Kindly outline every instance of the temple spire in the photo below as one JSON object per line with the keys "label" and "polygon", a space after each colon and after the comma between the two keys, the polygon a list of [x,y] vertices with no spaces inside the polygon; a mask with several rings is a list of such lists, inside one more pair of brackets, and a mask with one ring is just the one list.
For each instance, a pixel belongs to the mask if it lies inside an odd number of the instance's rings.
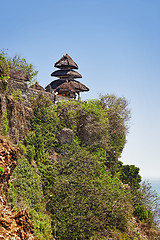
{"label": "temple spire", "polygon": [[89,91],[89,87],[88,89],[85,85],[74,79],[78,78],[82,78],[81,74],[80,74],[76,71],[72,70],[74,69],[78,69],[78,66],[68,54],[66,54],[59,60],[53,65],[61,70],[57,70],[51,73],[51,76],[60,78],[58,79],[53,81],[47,86],[45,87],[46,91],[53,91],[58,94],[58,95],[63,96],[70,98],[76,98],[76,95],[78,95],[78,99],[80,97],[79,94],[80,92]]}

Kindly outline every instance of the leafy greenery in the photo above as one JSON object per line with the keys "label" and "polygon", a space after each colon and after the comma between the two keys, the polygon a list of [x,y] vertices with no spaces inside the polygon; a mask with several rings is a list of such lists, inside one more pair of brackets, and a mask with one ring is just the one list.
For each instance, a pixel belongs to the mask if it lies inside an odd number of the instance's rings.
{"label": "leafy greenery", "polygon": [[107,159],[106,163],[108,167],[113,174],[116,172],[118,163],[118,159],[120,156],[125,145],[126,141],[126,135],[128,131],[128,122],[130,118],[130,111],[128,107],[128,103],[126,99],[124,97],[122,98],[117,98],[114,94],[110,95],[108,94],[104,96],[100,95],[100,103],[102,107],[107,113],[109,124],[108,128],[109,136],[109,147],[106,152]]}
{"label": "leafy greenery", "polygon": [[143,181],[141,184],[141,186],[138,192],[138,203],[145,206],[146,209],[151,213],[150,216],[152,223],[154,218],[154,223],[158,223],[156,224],[158,225],[160,221],[160,198],[158,196],[156,191],[154,190],[153,189],[151,185],[148,181]]}
{"label": "leafy greenery", "polygon": [[45,204],[45,200],[43,196],[42,186],[41,185],[41,181],[38,170],[34,164],[34,168],[29,164],[28,160],[22,157],[19,160],[18,165],[15,169],[14,171],[12,183],[10,185],[10,200],[12,203],[12,207],[16,208],[14,209],[20,208],[24,208],[24,207],[28,209],[34,224],[34,227],[37,239],[44,240],[48,239],[47,240],[51,239],[51,230],[50,217],[46,215]]}
{"label": "leafy greenery", "polygon": [[122,185],[118,178],[111,179],[111,175],[103,164],[99,162],[97,158],[87,151],[74,143],[70,144],[72,145],[62,147],[60,151],[60,159],[54,163],[54,168],[53,175],[55,179],[53,184],[50,188],[50,194],[47,207],[52,214],[52,218],[53,234],[56,239],[88,239],[93,236],[95,236],[100,232],[104,232],[107,237],[107,233],[108,227],[115,227],[123,231],[126,229],[128,216],[132,213],[128,209],[130,208],[129,193],[123,189]]}
{"label": "leafy greenery", "polygon": [[83,145],[90,149],[91,151],[97,148],[104,147],[108,146],[108,121],[107,114],[102,108],[99,102],[100,101],[90,100],[92,101],[84,102],[71,102],[59,103],[57,107],[57,114],[60,119],[60,124],[61,122],[62,127],[65,126],[73,130],[74,131],[81,142],[82,147]]}
{"label": "leafy greenery", "polygon": [[134,165],[124,165],[121,167],[120,176],[120,177],[123,183],[127,184],[131,187],[132,191],[136,190],[140,188],[141,176],[139,175],[139,171],[140,169]]}
{"label": "leafy greenery", "polygon": [[22,91],[21,90],[17,90],[12,92],[11,93],[9,97],[13,99],[16,99],[18,101],[23,102],[22,93]]}
{"label": "leafy greenery", "polygon": [[10,77],[9,72],[10,74],[10,67],[9,60],[7,58],[7,53],[6,55],[5,51],[1,50],[0,55],[0,79],[4,81],[9,79]]}
{"label": "leafy greenery", "polygon": [[134,214],[134,215],[138,217],[139,220],[149,220],[150,225],[153,221],[153,217],[152,214],[150,210],[146,210],[148,209],[144,206],[146,205],[138,205],[135,207]]}
{"label": "leafy greenery", "polygon": [[27,146],[27,150],[32,159],[34,158],[38,162],[43,159],[44,156],[46,152],[51,153],[56,145],[58,141],[56,137],[56,134],[59,121],[58,122],[57,114],[55,110],[55,106],[51,104],[51,102],[42,95],[39,95],[36,100],[34,99],[32,100],[32,104],[34,116],[31,119],[32,131],[27,135],[25,139],[25,143]]}
{"label": "leafy greenery", "polygon": [[[109,149],[108,116],[107,110],[103,108],[99,100],[84,102],[66,102],[60,103],[56,106],[51,104],[43,95],[39,95],[37,98],[32,100],[32,105],[34,114],[31,120],[32,130],[26,137],[25,141],[27,152],[27,156],[30,162],[36,160],[41,176],[44,196],[47,201],[47,209],[52,215],[52,225],[53,235],[59,239],[81,239],[88,238],[101,231],[107,232],[108,226],[114,226],[124,231],[127,225],[127,216],[132,212],[128,210],[130,203],[129,191],[124,190],[120,181],[116,178],[112,179],[112,174],[106,169],[106,149]],[[73,142],[69,147],[68,145],[60,146],[57,139],[57,132],[64,127],[68,127],[75,132],[75,137]],[[53,161],[50,156],[56,150],[59,155],[58,161]]]}
{"label": "leafy greenery", "polygon": [[[56,239],[111,239],[111,236],[117,236],[117,239],[134,239],[127,234],[128,220],[134,214],[139,220],[144,222],[151,226],[154,218],[153,210],[148,206],[152,199],[147,200],[147,190],[145,195],[145,191],[140,186],[141,178],[139,174],[139,169],[133,165],[124,165],[119,160],[122,151],[126,141],[126,137],[130,115],[127,101],[123,98],[117,98],[113,95],[102,96],[97,100],[92,100],[84,102],[78,101],[71,101],[58,103],[58,105],[53,105],[44,95],[40,95],[32,100],[33,115],[31,119],[31,130],[24,139],[24,145],[20,141],[18,145],[21,156],[19,163],[14,172],[10,195],[14,208],[24,206],[29,209],[35,227],[37,239],[50,239],[52,235]],[[58,138],[58,133],[65,127],[74,130],[74,138],[72,143],[60,145]],[[124,187],[126,183],[130,186],[128,188]],[[46,215],[46,209],[50,216]]]}
{"label": "leafy greenery", "polygon": [[0,169],[0,177],[4,172],[4,170],[1,166]]}
{"label": "leafy greenery", "polygon": [[28,63],[27,63],[26,59],[21,57],[17,55],[16,54],[13,58],[9,58],[10,69],[11,68],[17,70],[24,73],[24,74],[28,76],[30,83],[32,83],[36,81],[36,76],[38,73],[38,71],[34,70],[34,66],[32,64]]}
{"label": "leafy greenery", "polygon": [[11,70],[15,70],[20,72],[26,76],[28,77],[30,84],[32,84],[36,81],[36,77],[38,73],[38,71],[34,69],[34,67],[32,64],[28,63],[26,59],[21,57],[17,55],[16,55],[13,57],[9,57],[6,51],[2,50],[1,49],[0,56],[0,79],[4,80],[8,80],[10,78],[10,74]]}

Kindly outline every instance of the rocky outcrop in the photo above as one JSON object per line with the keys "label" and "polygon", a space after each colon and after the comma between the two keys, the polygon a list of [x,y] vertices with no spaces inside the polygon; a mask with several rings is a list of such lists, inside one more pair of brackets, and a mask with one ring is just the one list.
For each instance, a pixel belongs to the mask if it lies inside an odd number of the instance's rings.
{"label": "rocky outcrop", "polygon": [[16,100],[11,98],[7,95],[0,95],[0,119],[1,121],[0,130],[4,127],[3,124],[3,120],[6,113],[7,123],[8,133],[12,142],[16,144],[17,143],[21,140],[23,140],[26,134],[30,129],[30,120],[32,113],[32,109],[26,106],[22,103]]}
{"label": "rocky outcrop", "polygon": [[11,207],[8,205],[8,194],[9,180],[15,167],[17,164],[18,155],[17,154],[17,150],[11,145],[9,141],[5,140],[4,137],[0,136],[0,166],[3,171],[1,171],[0,178],[0,240],[4,239],[7,240],[13,240],[11,239],[20,240],[31,240],[35,239],[34,236],[34,230],[33,225],[26,210],[22,210],[18,213],[17,213],[9,208]]}
{"label": "rocky outcrop", "polygon": [[[10,95],[12,86],[11,83],[14,81],[8,82],[7,82],[0,80],[0,118],[1,122],[0,131],[3,127],[3,120],[6,113],[7,121],[8,133],[13,143],[16,143],[23,139],[26,134],[30,129],[30,118],[32,114],[32,110],[27,102],[18,100],[12,96]],[[24,86],[24,90],[26,86],[26,82],[22,84],[17,82],[18,86],[22,88],[18,89],[15,90],[21,90]],[[14,92],[15,87],[14,83],[13,85],[13,89],[12,89]],[[22,96],[17,96],[22,98],[22,100],[23,100]]]}
{"label": "rocky outcrop", "polygon": [[4,171],[0,176],[0,203],[5,204],[7,203],[8,199],[8,189],[9,181],[8,183],[10,176],[11,176],[14,169],[17,164],[17,150],[12,146],[11,146],[9,142],[4,139],[4,137],[0,136],[0,166]]}
{"label": "rocky outcrop", "polygon": [[[23,139],[26,134],[30,129],[30,120],[32,113],[31,103],[31,99],[37,97],[41,94],[50,99],[50,101],[56,104],[57,103],[61,101],[65,101],[67,99],[64,97],[60,96],[56,96],[53,94],[40,89],[38,90],[33,88],[29,88],[25,82],[19,80],[9,79],[8,81],[0,80],[0,131],[2,127],[2,121],[5,114],[6,109],[7,111],[7,115],[9,132],[10,140],[11,138],[13,143],[16,143]],[[16,94],[16,97],[13,95]]]}
{"label": "rocky outcrop", "polygon": [[0,240],[33,240],[35,239],[34,234],[34,230],[33,225],[26,210],[22,210],[18,213],[11,211],[9,207],[4,206],[0,204]]}
{"label": "rocky outcrop", "polygon": [[54,101],[54,94],[49,93],[44,91],[42,87],[41,91],[40,89],[32,88],[28,87],[28,85],[23,81],[19,80],[9,79],[8,81],[8,85],[7,90],[9,93],[14,92],[18,91],[17,90],[21,91],[21,96],[23,100],[23,104],[28,107],[31,107],[31,98],[33,98],[39,95],[40,94],[42,94],[49,98],[53,103]]}
{"label": "rocky outcrop", "polygon": [[66,128],[64,128],[59,132],[58,133],[58,137],[60,144],[61,145],[65,144],[69,144],[73,141],[74,135],[73,129],[72,131],[71,129],[64,127]]}
{"label": "rocky outcrop", "polygon": [[30,129],[30,119],[32,115],[32,109],[26,106],[22,103],[13,99],[7,97],[6,100],[7,117],[8,121],[9,135],[14,143],[18,143],[19,141],[24,139],[25,135],[27,134]]}

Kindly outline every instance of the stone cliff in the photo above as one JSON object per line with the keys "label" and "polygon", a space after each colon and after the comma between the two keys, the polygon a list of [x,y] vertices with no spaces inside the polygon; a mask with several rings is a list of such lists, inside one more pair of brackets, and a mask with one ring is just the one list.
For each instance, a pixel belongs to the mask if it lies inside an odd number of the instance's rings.
{"label": "stone cliff", "polygon": [[[54,96],[56,95],[50,93],[43,90],[38,90],[33,88],[29,88],[26,83],[20,80],[9,79],[8,81],[0,80],[0,130],[2,129],[2,125],[3,119],[5,115],[5,111],[7,112],[8,132],[9,135],[12,140],[13,143],[17,143],[21,140],[23,140],[23,139],[26,134],[30,129],[30,118],[32,114],[31,101],[31,99],[36,97],[40,94],[42,94],[49,98],[52,102],[56,103],[63,100],[69,100],[64,97],[60,96]],[[15,93],[20,95],[16,97],[14,97],[14,96]],[[18,100],[16,99],[19,98]]]}
{"label": "stone cliff", "polygon": [[8,204],[8,189],[9,185],[10,177],[14,169],[17,164],[17,161],[18,157],[16,148],[13,147],[9,141],[5,140],[5,138],[1,136],[0,137],[0,166],[4,171],[0,176],[0,239],[9,240],[15,239],[16,240],[31,240],[35,239],[34,236],[34,230],[33,225],[26,210],[22,210],[18,213],[12,210]]}
{"label": "stone cliff", "polygon": [[[0,171],[0,235],[0,239],[11,240],[13,239],[18,240],[30,240],[35,239],[34,232],[34,227],[31,221],[28,213],[26,209],[22,209],[18,212],[12,210],[8,200],[8,196],[9,186],[12,178],[12,174],[14,170],[18,163],[18,152],[16,147],[14,147],[19,141],[23,141],[24,137],[30,130],[30,120],[32,115],[31,100],[40,94],[42,94],[49,98],[53,103],[63,100],[63,97],[56,98],[54,94],[40,90],[29,88],[25,82],[20,80],[9,79],[8,81],[0,80]],[[1,134],[5,129],[5,134],[1,135]]]}
{"label": "stone cliff", "polygon": [[[10,178],[18,162],[18,154],[17,149],[12,145],[17,143],[22,140],[30,128],[30,118],[32,114],[32,110],[30,106],[30,98],[39,92],[35,90],[29,89],[25,83],[11,80],[7,82],[8,81],[0,81],[0,131],[5,127],[7,128],[7,137],[1,136],[0,134],[0,199],[0,239],[11,240],[13,239],[18,240],[22,239],[25,240],[30,240],[35,239],[34,234],[34,228],[29,216],[27,210],[23,209],[18,212],[13,211],[10,206],[8,202],[8,193]],[[20,90],[22,94],[23,101],[18,101],[13,97],[11,97],[11,93],[18,90]],[[3,121],[7,117],[7,122]]]}

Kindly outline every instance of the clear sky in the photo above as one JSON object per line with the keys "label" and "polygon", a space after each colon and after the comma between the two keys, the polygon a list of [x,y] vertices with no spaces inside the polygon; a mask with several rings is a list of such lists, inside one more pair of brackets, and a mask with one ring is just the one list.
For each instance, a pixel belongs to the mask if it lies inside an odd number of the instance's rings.
{"label": "clear sky", "polygon": [[68,53],[79,66],[79,72],[83,77],[81,82],[90,88],[90,92],[82,94],[82,100],[97,98],[99,93],[113,93],[120,97],[124,96],[128,99],[132,113],[132,117],[130,123],[130,131],[127,138],[127,143],[121,159],[125,164],[133,164],[141,168],[140,172],[143,177],[150,177],[160,178],[160,79],[160,0],[136,0],[132,1],[126,0],[63,0],[59,1],[49,0],[41,1],[43,0],[0,0],[0,49],[7,49],[10,56],[18,54],[25,58],[39,70],[38,81],[44,87],[53,79],[50,75],[54,69],[52,65],[65,54]]}

